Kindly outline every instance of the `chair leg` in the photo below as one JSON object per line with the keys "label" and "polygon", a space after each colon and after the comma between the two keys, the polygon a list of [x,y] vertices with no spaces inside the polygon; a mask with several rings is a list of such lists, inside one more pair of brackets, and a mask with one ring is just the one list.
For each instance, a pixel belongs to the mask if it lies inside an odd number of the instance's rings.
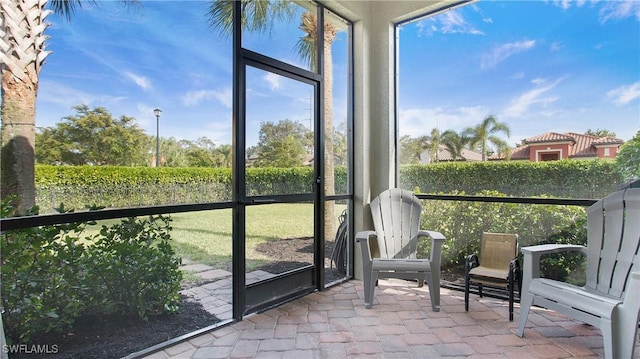
{"label": "chair leg", "polygon": [[478,286],[479,297],[481,297],[482,299],[483,295],[483,287],[482,283],[479,283]]}
{"label": "chair leg", "polygon": [[464,291],[465,299],[465,311],[468,311],[469,309],[469,297],[470,283],[470,279],[468,275],[465,278],[465,293]]}
{"label": "chair leg", "polygon": [[437,274],[431,273],[432,277],[431,281],[427,281],[429,288],[430,297],[432,305],[432,309],[435,313],[440,311],[440,282],[439,273]]}
{"label": "chair leg", "polygon": [[378,276],[378,271],[373,271],[363,272],[364,292],[364,300],[365,308],[369,309],[372,308],[372,305],[375,288],[377,284]]}
{"label": "chair leg", "polygon": [[[614,329],[611,320],[601,322],[600,327],[603,339],[604,348],[604,352],[605,358],[623,358],[619,355],[614,356],[614,350],[617,349],[619,350],[621,348],[615,348],[614,343]],[[622,334],[621,332],[616,334]]]}
{"label": "chair leg", "polygon": [[514,301],[514,277],[513,272],[509,272],[508,281],[509,302],[509,321],[513,321]]}
{"label": "chair leg", "polygon": [[516,334],[520,337],[523,337],[526,324],[530,308],[533,302],[533,296],[528,292],[523,295],[521,293],[520,315],[519,328]]}

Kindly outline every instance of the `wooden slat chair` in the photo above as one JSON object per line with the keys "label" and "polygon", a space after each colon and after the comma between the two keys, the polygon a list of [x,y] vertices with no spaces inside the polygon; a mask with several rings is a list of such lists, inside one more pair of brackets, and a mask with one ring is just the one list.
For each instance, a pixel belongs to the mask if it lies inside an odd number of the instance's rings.
{"label": "wooden slat chair", "polygon": [[[383,192],[370,203],[375,230],[361,231],[356,234],[356,242],[360,243],[363,262],[363,278],[365,293],[365,308],[371,308],[376,284],[379,278],[417,279],[420,287],[424,282],[428,284],[432,308],[436,312],[440,310],[440,278],[441,248],[445,237],[439,232],[420,230],[420,218],[422,207],[420,200],[409,191],[400,189],[391,189]],[[427,237],[431,239],[431,246],[430,259],[417,259],[417,245],[420,237]]]}
{"label": "wooden slat chair", "polygon": [[515,285],[518,284],[518,292],[521,288],[521,272],[519,262],[517,258],[518,250],[518,234],[494,233],[484,232],[482,235],[479,254],[472,254],[467,256],[465,266],[465,310],[469,311],[469,298],[470,286],[472,283],[478,285],[478,293],[481,298],[483,295],[483,286],[497,287],[506,289],[508,293],[509,303],[509,320],[513,322],[514,295]]}
{"label": "wooden slat chair", "polygon": [[[603,334],[605,358],[632,358],[637,336],[640,317],[640,188],[630,188],[613,193],[588,208],[587,213],[588,225],[587,246],[549,244],[522,248],[524,259],[523,287],[518,335],[523,336],[529,312],[532,305],[548,308],[599,328]],[[550,279],[540,278],[539,262],[542,254],[562,252],[560,251],[575,251],[584,253],[587,257],[586,276],[586,283],[583,288]]]}

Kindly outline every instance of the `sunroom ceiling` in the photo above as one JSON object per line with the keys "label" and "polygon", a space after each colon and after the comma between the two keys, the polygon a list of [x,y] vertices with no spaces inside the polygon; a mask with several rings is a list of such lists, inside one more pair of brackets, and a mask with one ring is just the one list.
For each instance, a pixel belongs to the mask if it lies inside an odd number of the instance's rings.
{"label": "sunroom ceiling", "polygon": [[458,6],[467,3],[474,1],[472,0],[399,0],[394,1],[388,0],[332,0],[323,2],[328,6],[354,22],[360,20],[368,20],[389,21],[395,23],[417,18],[430,13],[437,12],[440,10]]}

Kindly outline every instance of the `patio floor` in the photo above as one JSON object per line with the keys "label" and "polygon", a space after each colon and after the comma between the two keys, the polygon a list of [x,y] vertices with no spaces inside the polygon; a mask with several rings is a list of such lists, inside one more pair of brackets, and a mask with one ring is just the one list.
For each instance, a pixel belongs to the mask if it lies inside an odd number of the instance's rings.
{"label": "patio floor", "polygon": [[[516,304],[514,321],[509,323],[507,301],[471,295],[470,312],[464,311],[464,294],[458,291],[441,288],[441,312],[432,312],[427,287],[418,288],[415,283],[399,280],[380,280],[373,309],[365,309],[363,305],[363,285],[361,281],[353,280],[320,292],[314,293],[265,312],[247,317],[242,321],[193,338],[150,355],[146,358],[354,358],[435,358],[442,357],[487,358],[599,358],[603,356],[602,336],[596,328],[571,320],[555,312],[532,308],[524,339],[514,334],[519,318],[519,308]],[[635,357],[640,357],[640,343],[636,343]]]}

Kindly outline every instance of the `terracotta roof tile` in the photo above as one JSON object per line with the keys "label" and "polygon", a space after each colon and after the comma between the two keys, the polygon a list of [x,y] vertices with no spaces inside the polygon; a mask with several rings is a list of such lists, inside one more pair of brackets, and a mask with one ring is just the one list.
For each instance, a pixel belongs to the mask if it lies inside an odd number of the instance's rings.
{"label": "terracotta roof tile", "polygon": [[574,137],[570,135],[557,133],[553,132],[549,132],[540,135],[525,139],[523,142],[526,144],[536,143],[549,142],[564,142],[568,141],[573,142],[575,141]]}
{"label": "terracotta roof tile", "polygon": [[[539,135],[522,140],[525,145],[512,149],[511,160],[528,160],[530,157],[530,150],[529,145],[550,142],[570,142],[569,149],[569,158],[592,157],[597,157],[597,145],[613,145],[617,144],[621,145],[625,142],[620,139],[612,137],[599,137],[569,132],[564,134],[550,132]],[[497,154],[488,158],[491,160],[500,160],[506,157],[501,154]]]}

